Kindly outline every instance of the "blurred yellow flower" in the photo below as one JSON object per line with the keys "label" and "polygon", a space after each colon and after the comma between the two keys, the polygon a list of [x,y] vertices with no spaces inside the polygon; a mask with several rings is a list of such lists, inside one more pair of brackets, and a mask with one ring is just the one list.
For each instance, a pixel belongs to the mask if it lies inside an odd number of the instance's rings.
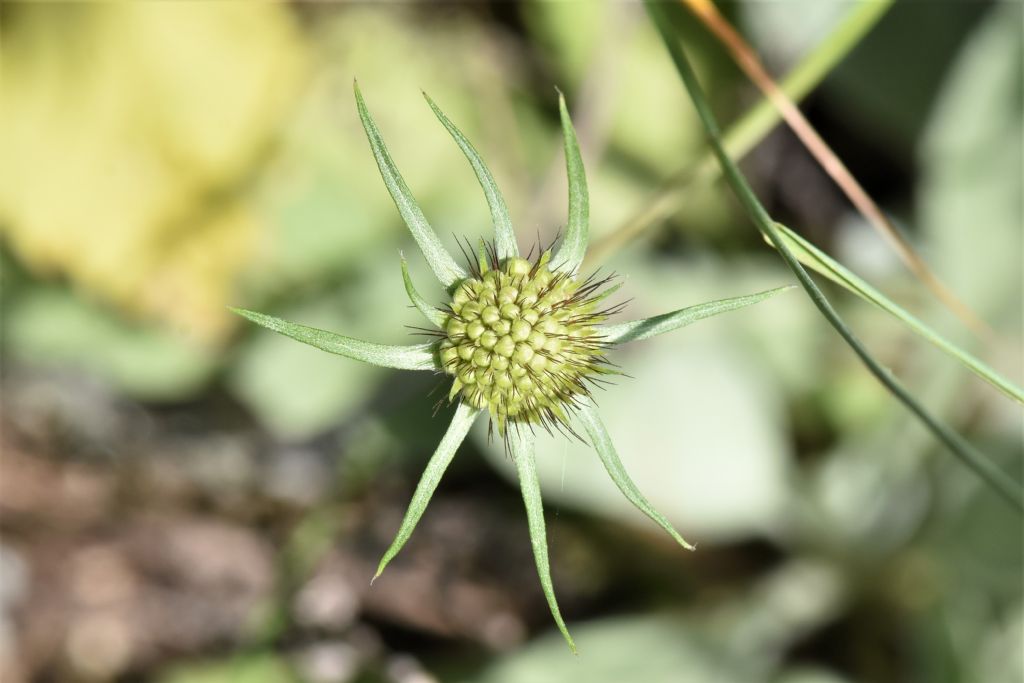
{"label": "blurred yellow flower", "polygon": [[0,128],[0,228],[17,257],[40,275],[64,275],[74,284],[132,314],[157,319],[200,341],[217,341],[231,324],[224,311],[237,275],[255,247],[261,231],[241,192],[297,91],[305,60],[300,37],[286,6],[272,3],[98,3],[78,5],[21,5],[11,9],[3,37],[2,124]]}

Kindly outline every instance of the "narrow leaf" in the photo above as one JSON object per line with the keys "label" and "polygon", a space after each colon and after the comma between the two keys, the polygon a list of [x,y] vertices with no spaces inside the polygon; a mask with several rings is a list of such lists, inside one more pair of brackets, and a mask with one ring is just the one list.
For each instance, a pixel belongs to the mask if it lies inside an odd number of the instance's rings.
{"label": "narrow leaf", "polygon": [[564,97],[559,91],[559,109],[563,134],[568,183],[568,199],[569,207],[567,228],[561,244],[553,260],[557,267],[575,273],[579,268],[584,258],[588,242],[589,218],[589,199],[585,171],[576,135],[566,105]]}
{"label": "narrow leaf", "polygon": [[367,342],[315,328],[289,322],[275,317],[252,311],[236,308],[229,308],[234,312],[259,325],[301,342],[325,351],[382,367],[410,370],[440,370],[432,344],[428,343],[406,346],[385,345]]}
{"label": "narrow leaf", "polygon": [[445,323],[447,317],[443,311],[434,307],[420,295],[416,290],[409,274],[407,262],[402,255],[401,262],[402,274],[406,292],[410,300],[423,316],[440,329],[444,329]]}
{"label": "narrow leaf", "polygon": [[379,563],[374,579],[380,576],[386,566],[398,553],[410,537],[454,455],[480,411],[460,402],[448,429],[428,463],[415,490],[411,501],[395,538]]}
{"label": "narrow leaf", "polygon": [[532,546],[540,582],[554,620],[573,653],[577,652],[575,644],[562,618],[556,599],[550,573],[546,536],[546,531],[540,486],[535,463],[535,439],[533,434],[524,430],[510,429],[507,436],[517,470],[522,494],[526,509]]}
{"label": "narrow leaf", "polygon": [[973,355],[948,340],[809,242],[782,224],[776,223],[776,227],[782,232],[783,240],[799,261],[830,280],[894,316],[931,343],[956,359],[977,375],[1016,401],[1024,404],[1024,391]]}
{"label": "narrow leaf", "polygon": [[699,320],[735,310],[764,300],[783,292],[794,288],[793,284],[764,291],[750,295],[708,302],[641,320],[598,326],[605,342],[618,344],[645,339],[683,327]]}
{"label": "narrow leaf", "polygon": [[445,126],[470,163],[484,192],[490,211],[495,231],[495,244],[499,259],[504,259],[518,256],[518,247],[507,207],[503,197],[489,170],[473,146],[463,134],[440,109],[427,94],[423,94],[438,120]]}
{"label": "narrow leaf", "polygon": [[440,240],[426,219],[393,161],[385,145],[380,133],[365,104],[357,83],[353,85],[359,114],[365,131],[384,182],[402,217],[420,248],[434,273],[445,288],[449,288],[458,281],[467,277],[467,273],[444,248]]}
{"label": "narrow leaf", "polygon": [[654,508],[639,490],[626,471],[616,451],[609,435],[594,406],[585,402],[576,413],[608,473],[620,490],[631,503],[666,531],[677,542],[688,550],[695,550],[694,546],[685,541],[666,518]]}

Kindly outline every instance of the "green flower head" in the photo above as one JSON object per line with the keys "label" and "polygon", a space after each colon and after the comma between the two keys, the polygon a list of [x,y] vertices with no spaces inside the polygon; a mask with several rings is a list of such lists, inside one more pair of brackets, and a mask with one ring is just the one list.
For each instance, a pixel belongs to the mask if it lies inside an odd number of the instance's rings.
{"label": "green flower head", "polygon": [[360,118],[387,189],[436,277],[451,297],[440,309],[416,292],[403,257],[400,266],[409,300],[434,327],[435,341],[407,346],[390,346],[366,342],[243,309],[232,309],[255,323],[319,349],[375,365],[399,369],[432,371],[452,379],[448,400],[457,404],[452,422],[427,465],[396,536],[379,563],[377,577],[408,540],[452,458],[477,417],[486,412],[505,443],[517,470],[540,582],[556,624],[574,652],[576,648],[559,611],[550,576],[542,502],[535,462],[535,428],[558,429],[588,439],[623,495],[686,549],[693,549],[639,491],[625,469],[597,412],[589,391],[602,382],[601,376],[615,372],[606,354],[618,344],[645,339],[705,318],[756,303],[789,288],[783,287],[746,296],[705,303],[642,320],[609,324],[606,319],[620,308],[602,309],[599,302],[616,288],[607,286],[610,278],[578,278],[588,240],[589,202],[583,162],[563,96],[558,97],[569,185],[568,222],[558,248],[542,250],[535,259],[520,256],[506,204],[482,158],[456,127],[427,96],[429,105],[468,159],[486,196],[495,230],[494,241],[482,244],[465,269],[449,254],[424,216],[389,154],[356,84],[355,95]]}

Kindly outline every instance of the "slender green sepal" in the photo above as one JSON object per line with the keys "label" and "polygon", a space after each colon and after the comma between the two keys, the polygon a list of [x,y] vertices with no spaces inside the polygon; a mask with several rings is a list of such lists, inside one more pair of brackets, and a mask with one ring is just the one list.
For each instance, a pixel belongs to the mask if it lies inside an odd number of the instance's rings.
{"label": "slender green sepal", "polygon": [[603,336],[603,342],[611,344],[618,344],[646,339],[683,327],[699,320],[742,308],[759,302],[795,287],[791,284],[749,295],[703,303],[668,313],[640,320],[598,326],[599,333]]}
{"label": "slender green sepal", "polygon": [[878,362],[845,323],[787,245],[781,233],[741,172],[724,148],[719,126],[669,18],[664,14],[666,7],[652,0],[645,0],[645,7],[660,34],[705,129],[709,142],[727,181],[755,224],[776,249],[816,307],[876,379],[898,400],[942,443],[966,466],[1024,516],[1024,488],[1011,476],[977,450],[958,433],[930,413],[885,366]]}
{"label": "slender green sepal", "polygon": [[467,273],[452,257],[443,246],[440,240],[426,219],[393,161],[387,149],[379,131],[366,106],[357,83],[353,82],[359,115],[384,182],[402,217],[420,248],[434,273],[445,288],[450,288],[457,282],[467,277]]}
{"label": "slender green sepal", "polygon": [[427,343],[405,346],[398,346],[378,344],[347,337],[331,332],[290,322],[268,315],[244,309],[229,307],[230,310],[259,325],[293,339],[324,351],[381,367],[409,370],[426,370],[437,371],[442,370],[437,359],[435,344]]}
{"label": "slender green sepal", "polygon": [[480,411],[460,402],[448,429],[428,463],[415,490],[411,501],[395,538],[381,559],[374,577],[374,581],[382,573],[386,566],[398,553],[410,537],[453,457]]}
{"label": "slender green sepal", "polygon": [[495,246],[500,260],[519,256],[518,248],[509,213],[503,197],[489,170],[473,146],[463,134],[439,108],[427,94],[423,94],[438,120],[445,126],[470,163],[484,192],[490,211],[495,232]]}
{"label": "slender green sepal", "polygon": [[480,238],[478,242],[477,255],[477,261],[479,270],[481,274],[485,274],[490,270],[489,257],[488,259],[487,245],[484,239]]}
{"label": "slender green sepal", "polygon": [[568,221],[564,237],[553,260],[557,268],[574,273],[578,270],[584,258],[588,243],[589,217],[589,199],[585,171],[577,139],[566,105],[564,97],[559,91],[559,109],[563,134],[568,183]]}
{"label": "slender green sepal", "polygon": [[533,434],[525,429],[511,428],[506,437],[517,469],[521,490],[527,513],[530,536],[540,582],[554,620],[573,653],[577,653],[576,646],[562,618],[556,599],[550,573],[543,506],[535,459],[535,439]]}
{"label": "slender green sepal", "polygon": [[410,300],[424,317],[440,329],[444,329],[445,324],[447,317],[445,313],[433,306],[417,292],[412,281],[409,273],[406,259],[402,255],[401,260],[401,266],[405,289]]}
{"label": "slender green sepal", "polygon": [[894,302],[872,286],[784,225],[775,223],[788,247],[803,264],[863,299],[879,307],[897,318],[926,340],[958,360],[970,370],[1017,402],[1024,403],[1024,391],[975,356],[948,340]]}
{"label": "slender green sepal", "polygon": [[666,518],[654,508],[639,490],[626,471],[618,455],[609,435],[594,406],[585,402],[577,411],[577,415],[608,473],[625,497],[637,508],[665,530],[674,540],[687,550],[695,550],[694,546],[685,541]]}

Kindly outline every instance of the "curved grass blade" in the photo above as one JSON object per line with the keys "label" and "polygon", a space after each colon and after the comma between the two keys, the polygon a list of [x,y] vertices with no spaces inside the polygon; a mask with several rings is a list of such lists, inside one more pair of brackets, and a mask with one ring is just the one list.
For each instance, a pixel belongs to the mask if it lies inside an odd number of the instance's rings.
{"label": "curved grass blade", "polygon": [[942,282],[907,238],[903,236],[830,146],[770,75],[754,50],[709,0],[681,0],[716,38],[718,38],[736,64],[779,111],[788,126],[826,174],[832,179],[858,211],[897,254],[909,270],[952,312],[974,332],[982,338],[993,338],[993,331]]}
{"label": "curved grass blade", "polygon": [[764,300],[795,287],[793,284],[749,295],[703,303],[672,312],[651,317],[646,319],[615,324],[597,326],[605,343],[618,344],[646,339],[683,327],[699,320],[735,310]]}
{"label": "curved grass blade", "polygon": [[666,518],[654,508],[638,489],[626,471],[616,451],[609,435],[594,406],[588,403],[579,408],[577,415],[607,471],[609,475],[620,490],[631,503],[667,532],[674,540],[687,550],[695,550],[694,546],[685,541]]}
{"label": "curved grass blade", "polygon": [[394,540],[381,559],[373,580],[380,576],[386,566],[398,553],[412,534],[444,473],[480,411],[460,402],[448,429],[428,463],[418,483],[408,508]]}
{"label": "curved grass blade", "polygon": [[652,0],[645,0],[645,8],[659,32],[704,127],[711,147],[721,166],[727,181],[757,227],[771,242],[820,312],[854,352],[873,376],[885,387],[942,443],[966,466],[1018,511],[1024,514],[1024,491],[1014,479],[979,452],[961,436],[926,410],[886,367],[880,364],[848,327],[790,250],[767,211],[760,203],[749,184],[723,147],[719,126],[668,18],[663,13],[665,7]]}
{"label": "curved grass blade", "polygon": [[436,116],[449,132],[470,163],[484,192],[490,211],[495,231],[495,246],[499,259],[513,258],[519,255],[518,246],[507,207],[503,197],[489,170],[473,146],[463,134],[424,91],[423,95]]}
{"label": "curved grass blade", "polygon": [[410,370],[431,370],[435,371],[440,369],[433,344],[427,343],[408,346],[397,346],[377,344],[347,337],[323,330],[289,322],[276,317],[244,309],[229,307],[230,310],[255,323],[278,333],[327,352],[383,367]]}
{"label": "curved grass blade", "polygon": [[406,259],[402,255],[401,260],[402,273],[405,289],[410,300],[424,317],[440,329],[444,329],[445,324],[447,317],[443,311],[434,307],[420,295],[416,290],[410,276]]}
{"label": "curved grass blade", "polygon": [[564,139],[564,144],[568,182],[568,221],[566,231],[561,244],[553,259],[556,266],[574,273],[578,270],[584,258],[588,242],[589,220],[589,199],[585,171],[576,135],[567,108],[563,94],[559,91],[559,110]]}
{"label": "curved grass blade", "polygon": [[393,161],[387,149],[379,131],[366,106],[357,83],[354,82],[354,91],[360,118],[384,182],[403,219],[420,248],[434,273],[445,288],[450,288],[458,281],[467,277],[467,273],[449,254],[426,219]]}
{"label": "curved grass blade", "polygon": [[560,613],[556,599],[550,573],[543,506],[535,460],[535,439],[533,434],[526,431],[513,429],[507,433],[507,438],[517,470],[522,494],[527,513],[531,542],[541,586],[556,624],[573,653],[577,655],[577,649]]}
{"label": "curved grass blade", "polygon": [[[644,201],[640,210],[590,247],[582,270],[593,270],[612,254],[647,230],[666,220],[683,206],[691,189],[708,184],[720,177],[721,169],[710,149],[678,171],[658,190]],[[782,90],[793,102],[802,100],[854,49],[886,13],[895,0],[878,0],[874,2],[853,3],[848,11],[828,34],[790,70],[780,84]],[[732,158],[742,158],[771,131],[781,119],[781,115],[767,98],[762,98],[730,126],[723,136],[723,144]]]}
{"label": "curved grass blade", "polygon": [[776,222],[775,227],[781,232],[784,241],[797,258],[806,266],[858,296],[896,317],[919,335],[959,361],[966,367],[1009,397],[1024,404],[1024,391],[976,357],[946,339],[876,289],[784,225]]}

